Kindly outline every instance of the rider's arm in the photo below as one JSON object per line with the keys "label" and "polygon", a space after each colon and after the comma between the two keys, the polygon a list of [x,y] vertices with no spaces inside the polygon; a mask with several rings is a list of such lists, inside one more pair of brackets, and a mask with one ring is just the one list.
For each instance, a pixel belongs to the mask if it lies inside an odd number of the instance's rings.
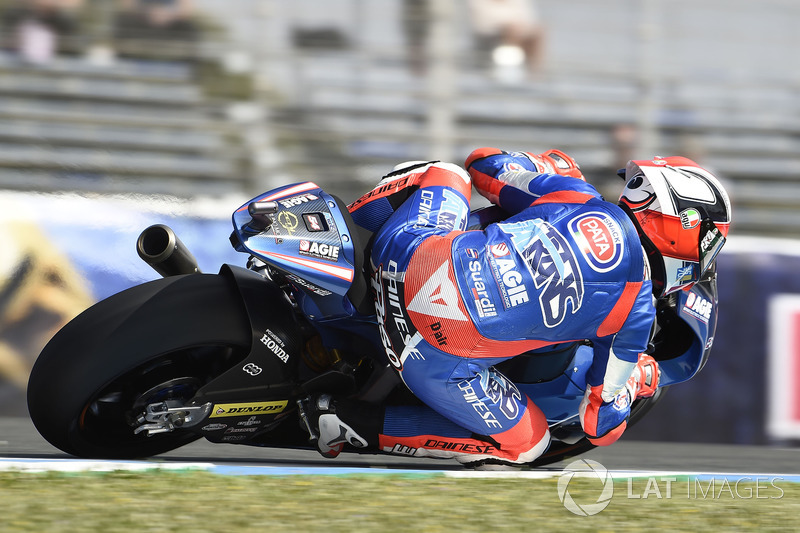
{"label": "rider's arm", "polygon": [[473,183],[480,194],[512,215],[520,212],[545,195],[560,192],[566,195],[561,197],[558,201],[570,201],[570,197],[577,195],[585,200],[586,196],[600,197],[596,189],[584,181],[579,169],[572,159],[560,152],[552,151],[542,155],[536,155],[523,152],[507,152],[493,148],[482,148],[472,152],[468,158],[465,165],[472,178]]}
{"label": "rider's arm", "polygon": [[[630,296],[635,298],[629,310],[625,309],[624,295],[603,323],[598,331],[599,337],[594,340],[594,359],[587,375],[587,384],[592,387],[602,385],[602,394],[604,401],[610,401],[624,387],[641,353],[647,349],[655,316],[655,308],[652,302],[652,285],[649,279],[633,286],[638,290]],[[613,331],[618,327],[618,331],[604,335],[607,331]],[[621,322],[621,327],[613,322]]]}

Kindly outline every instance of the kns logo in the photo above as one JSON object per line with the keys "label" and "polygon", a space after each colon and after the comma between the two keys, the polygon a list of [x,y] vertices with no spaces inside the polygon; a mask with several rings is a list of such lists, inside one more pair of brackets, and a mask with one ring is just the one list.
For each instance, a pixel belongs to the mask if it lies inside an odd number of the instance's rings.
{"label": "kns logo", "polygon": [[504,232],[511,234],[513,243],[525,259],[532,275],[536,289],[540,291],[539,300],[545,326],[551,328],[558,326],[567,315],[568,309],[574,314],[581,307],[584,288],[581,271],[575,255],[563,235],[548,223],[540,219],[529,221],[499,225]]}
{"label": "kns logo", "polygon": [[480,383],[486,395],[495,405],[499,405],[500,411],[510,420],[515,420],[519,413],[519,407],[522,400],[522,395],[517,387],[503,376],[492,369],[485,369],[478,374],[480,377]]}

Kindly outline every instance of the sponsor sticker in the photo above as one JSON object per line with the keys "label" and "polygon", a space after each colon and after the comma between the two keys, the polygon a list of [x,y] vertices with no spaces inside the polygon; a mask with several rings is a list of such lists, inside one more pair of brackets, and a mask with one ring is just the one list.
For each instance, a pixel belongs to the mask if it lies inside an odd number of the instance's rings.
{"label": "sponsor sticker", "polygon": [[676,277],[675,281],[679,284],[688,283],[696,280],[697,276],[695,273],[696,265],[692,263],[684,263],[684,266],[677,269]]}
{"label": "sponsor sticker", "polygon": [[226,429],[224,433],[225,435],[239,433],[253,433],[257,432],[259,428],[250,427],[236,428],[231,427],[231,428]]}
{"label": "sponsor sticker", "polygon": [[456,229],[465,230],[468,216],[468,207],[463,200],[455,193],[446,189],[440,191],[432,189],[421,189],[419,201],[415,205],[416,210],[409,215],[416,219],[415,227],[435,227],[449,231]]}
{"label": "sponsor sticker", "polygon": [[300,277],[293,274],[287,274],[286,277],[288,280],[294,283],[319,296],[328,296],[332,294],[332,292],[328,290],[319,287],[311,283]]}
{"label": "sponsor sticker", "polygon": [[518,163],[512,162],[504,164],[504,171],[507,172],[512,172],[514,173],[523,172],[527,170],[523,166]]}
{"label": "sponsor sticker", "polygon": [[467,279],[470,286],[470,290],[476,309],[477,313],[480,318],[489,318],[497,316],[497,312],[496,307],[489,293],[488,288],[482,273],[483,267],[481,262],[477,260],[469,261]]}
{"label": "sponsor sticker", "polygon": [[408,183],[411,176],[403,176],[403,177],[395,179],[377,187],[365,194],[348,206],[351,213],[373,199],[387,196],[405,187]]}
{"label": "sponsor sticker", "polygon": [[[282,339],[268,328],[260,339],[261,342],[284,363],[288,363],[290,356],[285,350],[285,344]],[[247,366],[243,369],[247,372]],[[260,370],[256,373],[260,373]]]}
{"label": "sponsor sticker", "polygon": [[218,423],[214,423],[212,424],[208,424],[200,428],[204,431],[219,431],[227,428],[229,426],[226,424]]}
{"label": "sponsor sticker", "polygon": [[281,211],[277,216],[277,220],[280,226],[284,229],[290,234],[293,234],[297,229],[299,225],[299,221],[296,215],[288,211]]}
{"label": "sponsor sticker", "polygon": [[466,225],[468,217],[468,207],[462,199],[457,194],[452,191],[447,189],[442,190],[443,199],[439,211],[437,222],[437,227],[450,231],[456,229],[461,230],[466,229]]}
{"label": "sponsor sticker", "polygon": [[499,244],[494,244],[489,247],[490,251],[493,257],[498,258],[504,257],[510,255],[510,249],[506,243],[497,243]]}
{"label": "sponsor sticker", "polygon": [[612,405],[613,409],[620,412],[624,412],[629,406],[629,401],[628,394],[624,392],[617,395],[614,399]]}
{"label": "sponsor sticker", "polygon": [[[500,291],[505,309],[513,308],[521,304],[529,302],[529,296],[522,275],[519,270],[515,261],[508,251],[508,246],[503,243],[499,245],[494,245],[490,247],[490,252],[487,256],[492,272],[493,276]],[[497,251],[504,252],[498,255]]]}
{"label": "sponsor sticker", "polygon": [[442,323],[437,321],[433,323],[428,326],[432,332],[433,338],[436,342],[438,346],[447,346],[447,338],[446,334],[443,330]]}
{"label": "sponsor sticker", "polygon": [[696,209],[690,208],[686,209],[679,214],[681,222],[683,229],[692,229],[698,226],[701,221],[701,217],[699,212]]}
{"label": "sponsor sticker", "polygon": [[416,331],[411,323],[407,319],[404,311],[405,307],[401,298],[404,286],[396,261],[390,260],[385,271],[381,264],[370,281],[374,292],[376,316],[378,322],[380,338],[388,360],[393,367],[399,370],[403,368],[403,355],[408,353],[406,349]]}
{"label": "sponsor sticker", "polygon": [[302,255],[338,262],[340,247],[338,246],[303,239],[299,241],[299,253]]}
{"label": "sponsor sticker", "polygon": [[503,429],[503,424],[497,418],[485,400],[492,402],[489,398],[479,396],[470,381],[461,381],[458,385],[463,397],[464,401],[473,408],[484,421],[487,427],[493,430]]}
{"label": "sponsor sticker", "polygon": [[307,193],[285,199],[278,200],[281,205],[286,208],[289,208],[306,203],[317,200],[318,198],[317,196],[309,193]]}
{"label": "sponsor sticker", "polygon": [[485,445],[477,444],[473,441],[443,440],[433,439],[428,439],[423,446],[429,449],[438,449],[464,453],[479,454],[490,454],[497,450],[494,446],[487,444]]}
{"label": "sponsor sticker", "polygon": [[503,415],[510,420],[515,420],[519,414],[519,407],[522,400],[522,394],[516,386],[502,375],[492,369],[484,369],[479,374],[480,377],[479,382],[487,398],[497,405]]}
{"label": "sponsor sticker", "polygon": [[687,299],[682,309],[683,312],[698,319],[706,324],[710,320],[713,307],[712,302],[694,292],[689,292]]}
{"label": "sponsor sticker", "polygon": [[619,265],[623,256],[624,247],[622,230],[616,221],[607,214],[600,212],[589,212],[576,217],[568,223],[568,228],[584,257],[591,268],[598,272],[607,272]]}
{"label": "sponsor sticker", "polygon": [[242,370],[252,376],[256,376],[260,374],[263,369],[254,363],[250,362],[245,365]]}
{"label": "sponsor sticker", "polygon": [[536,288],[539,292],[539,300],[544,325],[550,329],[559,325],[569,313],[575,314],[582,306],[584,290],[583,276],[576,256],[565,237],[554,227],[541,219],[534,219],[508,224],[498,224],[499,229],[509,235],[514,246],[526,263]]}
{"label": "sponsor sticker", "polygon": [[278,401],[272,401],[245,403],[237,403],[215,404],[212,410],[212,414],[208,418],[247,416],[255,414],[271,414],[283,412],[288,404],[288,400],[282,400]]}

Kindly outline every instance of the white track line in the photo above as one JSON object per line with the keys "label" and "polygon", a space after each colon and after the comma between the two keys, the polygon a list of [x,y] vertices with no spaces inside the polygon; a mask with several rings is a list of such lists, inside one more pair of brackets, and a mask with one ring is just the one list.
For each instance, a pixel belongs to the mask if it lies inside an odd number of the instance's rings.
{"label": "white track line", "polygon": [[[51,472],[98,472],[168,470],[199,470],[222,475],[261,475],[265,476],[314,475],[337,476],[360,475],[442,476],[455,478],[526,479],[539,479],[554,478],[563,474],[563,470],[549,469],[517,471],[428,470],[410,470],[363,467],[297,467],[245,465],[219,465],[212,463],[137,461],[95,461],[76,459],[20,459],[0,458],[0,471],[15,471],[32,473]],[[700,480],[754,480],[772,480],[795,483],[800,483],[800,474],[737,472],[724,472],[616,470],[608,472],[616,480],[651,478],[661,479],[676,478],[696,478]]]}

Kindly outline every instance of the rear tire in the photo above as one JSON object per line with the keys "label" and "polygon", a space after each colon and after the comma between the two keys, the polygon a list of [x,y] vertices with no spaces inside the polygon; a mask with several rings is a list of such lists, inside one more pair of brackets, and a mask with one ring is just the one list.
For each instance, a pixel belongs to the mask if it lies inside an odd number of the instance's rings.
{"label": "rear tire", "polygon": [[134,434],[133,418],[148,403],[170,399],[188,400],[206,383],[243,359],[250,350],[252,335],[247,315],[236,288],[230,280],[218,275],[193,274],[156,280],[124,291],[92,306],[59,331],[43,350],[32,369],[27,394],[30,416],[37,429],[51,444],[69,454],[82,457],[126,459],[157,455],[194,441],[199,437],[185,429],[147,437],[145,432]]}

